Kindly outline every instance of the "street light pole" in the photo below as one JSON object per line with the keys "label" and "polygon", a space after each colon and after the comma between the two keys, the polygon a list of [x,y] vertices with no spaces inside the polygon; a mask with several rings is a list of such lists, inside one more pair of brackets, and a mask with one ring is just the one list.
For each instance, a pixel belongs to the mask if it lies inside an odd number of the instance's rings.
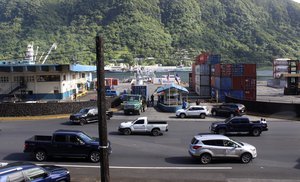
{"label": "street light pole", "polygon": [[109,182],[110,180],[109,171],[108,150],[107,130],[106,113],[106,107],[105,90],[104,77],[105,79],[104,70],[104,53],[103,42],[103,38],[97,35],[96,40],[96,51],[97,73],[97,95],[98,117],[98,131],[99,135],[100,163],[100,170],[101,182]]}

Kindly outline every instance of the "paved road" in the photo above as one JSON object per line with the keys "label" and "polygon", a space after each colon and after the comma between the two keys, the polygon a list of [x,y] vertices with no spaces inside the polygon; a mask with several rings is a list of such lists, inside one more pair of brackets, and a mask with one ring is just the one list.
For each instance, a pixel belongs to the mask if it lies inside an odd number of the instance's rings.
{"label": "paved road", "polygon": [[[154,120],[168,120],[170,131],[163,136],[155,137],[144,135],[138,135],[124,136],[117,133],[117,127],[121,121],[133,119],[138,116],[123,116],[122,113],[117,113],[112,120],[108,121],[108,129],[109,139],[112,143],[113,153],[110,157],[110,171],[111,181],[149,181],[153,182],[160,181],[184,181],[188,182],[197,181],[228,181],[232,182],[239,181],[300,181],[300,147],[299,143],[300,139],[300,122],[290,121],[283,121],[276,119],[267,118],[270,131],[264,132],[260,137],[242,136],[231,136],[232,138],[250,143],[257,147],[259,157],[249,164],[241,164],[237,161],[230,161],[226,160],[216,161],[208,165],[201,165],[197,160],[190,158],[187,152],[187,148],[193,136],[200,132],[208,132],[208,127],[212,121],[220,120],[222,118],[190,119],[180,119],[174,118],[172,114],[157,113],[151,108],[142,115],[147,115]],[[58,129],[73,129],[82,130],[93,136],[97,136],[97,123],[82,126],[69,124],[66,119],[55,119],[51,120],[2,121],[0,121],[0,141],[1,145],[0,156],[0,162],[25,161],[30,161],[34,162],[31,157],[22,153],[24,140],[35,134],[43,134],[47,135]],[[53,159],[44,163],[66,166],[71,171],[72,181],[85,182],[99,181],[99,171],[98,164],[93,164],[84,160],[72,159]]]}

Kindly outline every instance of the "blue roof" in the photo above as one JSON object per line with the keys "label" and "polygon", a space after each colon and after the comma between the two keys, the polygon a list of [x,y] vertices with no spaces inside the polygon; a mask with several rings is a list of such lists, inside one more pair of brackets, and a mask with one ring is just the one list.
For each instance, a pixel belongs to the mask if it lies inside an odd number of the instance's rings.
{"label": "blue roof", "polygon": [[96,71],[96,66],[85,65],[81,65],[75,64],[74,65],[70,65],[70,71],[77,72],[87,72]]}
{"label": "blue roof", "polygon": [[172,89],[176,89],[182,92],[184,92],[189,93],[189,92],[186,88],[176,84],[173,83],[171,84],[160,87],[156,90],[156,93],[160,93],[164,91]]}

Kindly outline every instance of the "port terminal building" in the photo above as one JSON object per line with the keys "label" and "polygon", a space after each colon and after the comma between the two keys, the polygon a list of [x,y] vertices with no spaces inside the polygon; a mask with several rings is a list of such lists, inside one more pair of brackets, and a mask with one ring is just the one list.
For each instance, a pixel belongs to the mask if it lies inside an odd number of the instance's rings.
{"label": "port terminal building", "polygon": [[92,80],[92,73],[96,71],[96,66],[85,65],[71,64],[48,64],[50,65],[42,64],[8,64],[2,63],[0,66],[0,98],[1,102],[5,98],[15,97],[23,101],[30,101],[53,100],[63,100],[76,99],[76,95],[77,96],[84,93],[91,86]]}

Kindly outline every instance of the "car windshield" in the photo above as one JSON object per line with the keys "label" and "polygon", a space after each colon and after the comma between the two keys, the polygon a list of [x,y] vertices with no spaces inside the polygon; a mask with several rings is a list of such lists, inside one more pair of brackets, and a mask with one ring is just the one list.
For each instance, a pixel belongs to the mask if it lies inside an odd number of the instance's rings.
{"label": "car windshield", "polygon": [[84,142],[89,142],[95,140],[93,139],[89,136],[86,134],[82,132],[83,133],[80,133],[78,134],[82,140],[86,141]]}
{"label": "car windshield", "polygon": [[88,113],[89,109],[82,109],[78,112],[80,113],[84,113],[82,114]]}

